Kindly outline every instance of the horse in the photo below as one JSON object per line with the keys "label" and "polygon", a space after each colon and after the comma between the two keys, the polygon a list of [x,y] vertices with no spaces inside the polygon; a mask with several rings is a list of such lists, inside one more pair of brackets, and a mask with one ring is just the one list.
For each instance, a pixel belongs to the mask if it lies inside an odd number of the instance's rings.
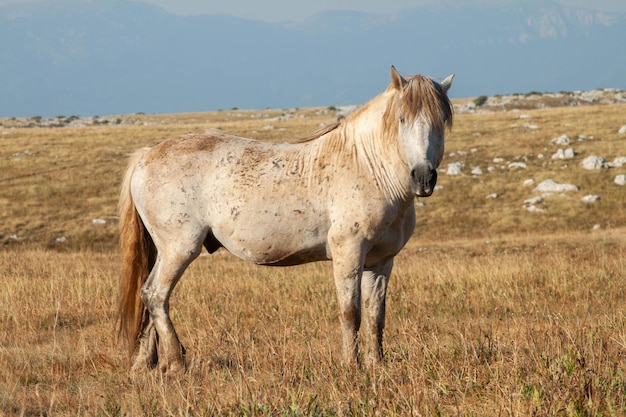
{"label": "horse", "polygon": [[[390,83],[386,90],[348,116],[304,139],[287,143],[270,143],[240,137],[215,129],[185,134],[167,140],[151,148],[140,149],[131,156],[121,187],[119,209],[122,261],[117,329],[120,337],[128,339],[130,371],[141,371],[158,367],[164,373],[185,372],[185,353],[169,315],[170,295],[188,265],[200,254],[203,246],[210,254],[222,248],[241,259],[261,265],[284,266],[327,260],[332,261],[342,339],[342,363],[371,366],[383,361],[383,331],[385,323],[385,300],[394,258],[412,236],[416,222],[414,197],[429,197],[434,191],[444,150],[444,133],[452,127],[453,107],[447,95],[454,74],[439,82],[419,74],[404,79],[392,65]],[[364,351],[359,352],[359,338],[363,338]]]}

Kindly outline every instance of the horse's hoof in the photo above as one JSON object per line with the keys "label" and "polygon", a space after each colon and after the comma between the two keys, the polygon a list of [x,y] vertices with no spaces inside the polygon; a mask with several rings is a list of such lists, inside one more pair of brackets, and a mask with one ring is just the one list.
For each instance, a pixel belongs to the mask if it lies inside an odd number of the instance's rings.
{"label": "horse's hoof", "polygon": [[163,363],[160,367],[161,372],[165,375],[177,375],[185,373],[186,369],[186,367],[184,361],[173,361],[168,364]]}
{"label": "horse's hoof", "polygon": [[148,372],[156,367],[156,362],[152,360],[152,358],[145,357],[141,358],[140,357],[136,357],[131,366],[130,371],[132,375],[142,374]]}
{"label": "horse's hoof", "polygon": [[148,375],[150,371],[154,369],[154,367],[151,368],[144,365],[137,364],[133,364],[130,369],[129,371],[129,375],[132,379],[141,378],[146,375]]}

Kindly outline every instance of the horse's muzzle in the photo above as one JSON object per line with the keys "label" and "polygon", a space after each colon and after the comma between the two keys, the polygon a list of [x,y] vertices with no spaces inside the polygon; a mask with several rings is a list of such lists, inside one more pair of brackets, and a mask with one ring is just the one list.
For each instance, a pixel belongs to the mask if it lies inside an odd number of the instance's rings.
{"label": "horse's muzzle", "polygon": [[437,180],[437,172],[435,168],[418,170],[420,169],[413,169],[411,172],[411,180],[416,196],[421,197],[427,197],[431,196],[435,188]]}

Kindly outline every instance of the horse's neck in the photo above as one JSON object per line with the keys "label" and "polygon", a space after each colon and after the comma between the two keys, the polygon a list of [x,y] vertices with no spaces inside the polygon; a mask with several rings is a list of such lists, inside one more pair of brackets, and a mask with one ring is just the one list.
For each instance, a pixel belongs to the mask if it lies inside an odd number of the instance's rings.
{"label": "horse's neck", "polygon": [[344,158],[349,159],[357,166],[357,171],[365,175],[371,175],[388,200],[405,200],[411,198],[408,180],[409,172],[405,157],[397,138],[395,135],[386,134],[383,129],[383,117],[386,107],[386,98],[382,95],[373,100],[346,120],[342,126],[330,132],[322,137],[320,143],[324,156],[333,155],[337,158]]}

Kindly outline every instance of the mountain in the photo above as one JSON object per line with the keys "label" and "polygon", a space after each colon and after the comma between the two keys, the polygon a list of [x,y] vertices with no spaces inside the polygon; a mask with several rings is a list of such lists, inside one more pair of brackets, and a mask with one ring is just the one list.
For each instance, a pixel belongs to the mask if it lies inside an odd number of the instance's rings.
{"label": "mountain", "polygon": [[163,113],[214,110],[234,107],[247,108],[323,106],[364,103],[385,88],[389,81],[389,69],[392,64],[407,76],[417,72],[438,78],[456,73],[452,96],[459,97],[540,91],[567,91],[609,87],[626,89],[626,58],[622,44],[626,36],[626,15],[564,7],[549,1],[461,1],[418,7],[390,15],[345,11],[325,12],[299,22],[269,23],[221,15],[183,16],[169,14],[156,7],[130,0],[50,0],[42,2],[0,6],[0,117],[18,116],[99,115],[140,112]]}

